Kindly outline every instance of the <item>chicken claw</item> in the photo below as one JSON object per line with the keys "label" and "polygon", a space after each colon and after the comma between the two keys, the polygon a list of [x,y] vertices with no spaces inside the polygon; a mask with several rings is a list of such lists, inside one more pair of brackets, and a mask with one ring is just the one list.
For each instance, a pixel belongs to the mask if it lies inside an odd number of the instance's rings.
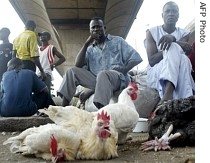
{"label": "chicken claw", "polygon": [[155,140],[145,141],[147,142],[142,143],[142,146],[140,148],[141,150],[146,151],[152,150],[154,149],[155,151],[162,150],[171,150],[171,146],[170,148],[169,143],[171,140],[177,139],[176,138],[182,135],[180,133],[170,134],[171,133],[173,129],[173,125],[171,124],[168,129],[166,133],[159,139],[156,137],[155,136]]}
{"label": "chicken claw", "polygon": [[156,136],[155,139],[156,140],[153,140],[142,143],[142,145],[140,149],[144,151],[154,150],[153,149],[156,151],[161,150],[171,150],[170,145],[169,147],[169,142],[166,140],[160,138],[159,140]]}

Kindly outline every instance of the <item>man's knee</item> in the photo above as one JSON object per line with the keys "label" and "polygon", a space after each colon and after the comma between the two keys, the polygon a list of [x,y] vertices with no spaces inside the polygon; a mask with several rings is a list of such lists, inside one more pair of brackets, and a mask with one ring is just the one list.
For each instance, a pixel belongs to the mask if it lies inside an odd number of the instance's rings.
{"label": "man's knee", "polygon": [[105,78],[110,79],[111,79],[115,76],[118,76],[116,72],[108,70],[104,70],[100,72],[99,72],[97,76],[97,80],[100,79],[107,79]]}

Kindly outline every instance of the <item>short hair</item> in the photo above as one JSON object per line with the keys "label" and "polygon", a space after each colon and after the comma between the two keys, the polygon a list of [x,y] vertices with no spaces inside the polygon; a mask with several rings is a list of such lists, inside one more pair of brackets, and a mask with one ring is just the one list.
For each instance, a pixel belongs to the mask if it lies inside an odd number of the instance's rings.
{"label": "short hair", "polygon": [[94,17],[90,19],[92,20],[90,21],[94,20],[99,21],[100,20],[104,22],[103,18],[101,17]]}
{"label": "short hair", "polygon": [[23,64],[22,65],[22,60],[19,60],[21,59],[14,57],[16,58],[12,58],[11,61],[10,59],[7,65],[8,67],[12,67],[12,69],[17,69],[17,70],[22,68]]}
{"label": "short hair", "polygon": [[9,28],[5,27],[4,26],[1,30],[0,28],[0,33],[5,33],[3,34],[9,35],[10,33],[10,32]]}
{"label": "short hair", "polygon": [[28,20],[27,22],[26,20],[25,27],[28,28],[36,28],[36,23],[32,20]]}
{"label": "short hair", "polygon": [[177,3],[174,2],[174,1],[170,1],[166,3],[165,4],[162,9],[162,11],[163,11],[166,5],[173,4],[177,6],[178,11],[179,11],[179,7],[178,7]]}

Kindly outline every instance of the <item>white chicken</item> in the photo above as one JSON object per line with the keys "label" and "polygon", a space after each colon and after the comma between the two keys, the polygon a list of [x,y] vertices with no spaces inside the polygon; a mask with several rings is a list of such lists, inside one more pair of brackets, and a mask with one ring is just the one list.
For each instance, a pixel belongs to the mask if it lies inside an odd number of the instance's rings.
{"label": "white chicken", "polygon": [[127,88],[126,88],[122,91],[118,97],[118,102],[113,104],[109,104],[105,106],[99,110],[95,112],[89,112],[85,110],[78,109],[77,107],[71,106],[61,107],[63,106],[50,106],[47,110],[41,109],[39,111],[48,115],[50,119],[59,125],[65,126],[65,127],[73,129],[74,132],[80,133],[84,138],[84,133],[88,132],[89,127],[92,122],[93,116],[94,118],[97,114],[102,112],[103,110],[109,114],[118,132],[118,144],[123,144],[126,142],[127,134],[133,130],[138,122],[139,116],[138,111],[137,113],[133,100],[137,99],[137,94],[138,88],[136,84],[134,83],[130,83]]}
{"label": "white chicken", "polygon": [[[10,144],[11,144],[10,149],[11,153],[22,153],[22,155],[35,155],[36,157],[40,157],[46,160],[50,160],[54,158],[57,160],[74,160],[75,158],[76,153],[79,147],[80,143],[81,140],[72,132],[62,127],[55,124],[45,124],[47,125],[42,125],[38,127],[35,127],[29,128],[25,130],[17,136],[11,137],[4,141],[3,145]],[[57,149],[51,149],[50,147],[51,141],[51,137],[53,136],[57,141]],[[54,151],[53,156],[51,152],[51,151]]]}
{"label": "white chicken", "polygon": [[137,97],[138,86],[134,83],[129,83],[128,87],[123,90],[120,94],[118,98],[118,102],[113,104],[109,104],[105,106],[96,112],[95,113],[95,114],[100,113],[103,111],[107,112],[110,116],[113,121],[118,132],[118,144],[123,144],[126,142],[127,136],[128,133],[133,131],[139,119],[139,115],[137,111],[136,110],[133,100],[135,100]]}
{"label": "white chicken", "polygon": [[76,108],[78,107],[70,106],[63,107],[61,106],[49,106],[49,108],[45,110],[46,109],[40,109],[39,112],[44,113],[49,116],[50,119],[58,125],[62,126],[71,131],[78,134],[81,138],[86,137],[91,127],[95,115],[87,111]]}
{"label": "white chicken", "polygon": [[116,130],[112,120],[110,120],[110,115],[103,111],[102,112],[97,114],[97,116],[95,116],[91,127],[93,129],[88,133],[87,133],[86,137],[82,139],[76,158],[79,159],[87,159],[102,160],[114,158],[118,157],[117,148],[118,134]]}
{"label": "white chicken", "polygon": [[[86,129],[82,132],[82,126],[80,129],[76,129],[77,124],[68,124],[67,126],[63,125],[51,124],[44,125],[37,127],[30,128],[24,131],[17,136],[10,138],[3,143],[5,145],[11,143],[10,150],[14,153],[21,153],[24,155],[29,155],[33,154],[37,157],[40,157],[46,160],[51,160],[55,162],[63,160],[86,159],[91,159],[100,160],[113,158],[118,157],[117,148],[118,133],[117,132],[112,121],[111,122],[110,117],[107,113],[103,112],[96,115],[92,120],[92,121],[86,124]],[[78,117],[79,118],[81,114],[79,114]],[[77,118],[75,116],[74,120]]]}
{"label": "white chicken", "polygon": [[[77,136],[81,138],[82,142],[80,146],[80,149],[77,156],[77,159],[97,159],[95,160],[104,159],[108,159],[118,157],[117,151],[117,147],[118,135],[117,131],[112,120],[110,120],[110,116],[108,116],[106,112],[94,113],[79,109],[77,107],[71,106],[61,107],[63,106],[49,106],[49,108],[45,110],[46,109],[40,109],[39,112],[44,113],[49,116],[50,119],[58,125],[60,125],[71,131],[72,131],[77,134]],[[111,133],[110,136],[105,139],[96,138],[95,132],[100,126],[107,132]],[[96,129],[94,129],[94,126],[98,126],[99,127],[95,127]]]}

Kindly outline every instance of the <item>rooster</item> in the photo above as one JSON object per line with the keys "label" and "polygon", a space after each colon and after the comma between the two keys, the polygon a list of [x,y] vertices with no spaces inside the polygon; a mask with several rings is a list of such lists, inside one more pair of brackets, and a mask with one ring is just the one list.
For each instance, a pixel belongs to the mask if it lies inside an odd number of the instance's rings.
{"label": "rooster", "polygon": [[137,98],[137,94],[138,88],[136,84],[134,83],[130,83],[127,88],[126,88],[122,91],[118,97],[118,102],[113,104],[109,104],[105,106],[99,110],[95,112],[89,112],[85,110],[78,109],[77,107],[71,106],[61,107],[63,106],[49,106],[49,108],[45,110],[46,109],[40,109],[39,112],[47,114],[52,121],[59,125],[65,126],[66,127],[70,129],[74,129],[74,132],[78,132],[84,136],[82,137],[86,136],[87,130],[92,122],[94,117],[99,113],[100,113],[100,115],[103,110],[109,114],[118,132],[118,144],[123,144],[126,142],[127,134],[130,132],[132,132],[138,122],[139,116],[138,112],[137,112],[133,101]]}
{"label": "rooster", "polygon": [[[70,122],[66,126],[61,123],[61,125],[53,124],[42,125],[38,127],[29,128],[24,131],[17,136],[10,138],[3,143],[5,145],[11,143],[10,149],[12,153],[21,153],[24,155],[35,155],[36,157],[40,157],[46,160],[52,160],[52,162],[56,162],[64,160],[85,159],[91,159],[98,160],[109,159],[113,158],[118,157],[117,148],[118,133],[117,132],[112,121],[110,120],[110,116],[106,112],[102,112],[97,114],[90,122],[85,125],[87,127],[82,133],[82,127],[79,129],[72,124],[72,128]],[[78,114],[78,118],[80,117]]]}
{"label": "rooster", "polygon": [[56,162],[56,160],[74,160],[81,141],[76,134],[62,127],[55,124],[45,124],[47,125],[42,125],[38,127],[35,127],[29,128],[25,130],[17,136],[11,137],[4,141],[3,145],[10,144],[11,144],[10,149],[11,153],[20,153],[23,155],[34,155],[38,157],[42,158],[46,160],[53,160],[53,162]]}
{"label": "rooster", "polygon": [[[96,160],[104,160],[113,158],[118,157],[117,148],[118,133],[117,132],[112,121],[111,122],[110,117],[107,113],[103,112],[99,113],[94,117],[92,122],[87,131],[86,129],[83,136],[81,130],[77,130],[79,131],[75,133],[78,137],[80,137],[81,142],[78,149],[76,154],[75,159]],[[53,145],[56,147],[56,142],[54,139]],[[74,129],[69,126],[68,127],[66,126],[69,130]],[[81,110],[84,114],[86,112],[82,110]],[[59,160],[55,159],[53,160],[57,161]],[[70,124],[69,122],[68,125]],[[88,126],[87,124],[86,127]]]}
{"label": "rooster", "polygon": [[118,157],[117,148],[118,134],[115,128],[114,124],[112,120],[110,120],[110,115],[106,114],[108,113],[103,111],[102,112],[97,114],[97,116],[95,116],[91,126],[92,129],[86,137],[82,139],[76,158],[79,159],[87,159],[102,160],[114,158]]}
{"label": "rooster", "polygon": [[139,119],[139,115],[136,109],[133,101],[136,100],[138,88],[136,84],[132,82],[122,91],[118,97],[118,102],[113,104],[109,104],[105,106],[96,112],[94,113],[100,113],[103,111],[108,112],[106,113],[110,114],[111,118],[114,123],[116,130],[117,128],[118,134],[118,144],[123,144],[126,142],[127,138],[127,134],[130,132],[132,132],[136,125]]}

